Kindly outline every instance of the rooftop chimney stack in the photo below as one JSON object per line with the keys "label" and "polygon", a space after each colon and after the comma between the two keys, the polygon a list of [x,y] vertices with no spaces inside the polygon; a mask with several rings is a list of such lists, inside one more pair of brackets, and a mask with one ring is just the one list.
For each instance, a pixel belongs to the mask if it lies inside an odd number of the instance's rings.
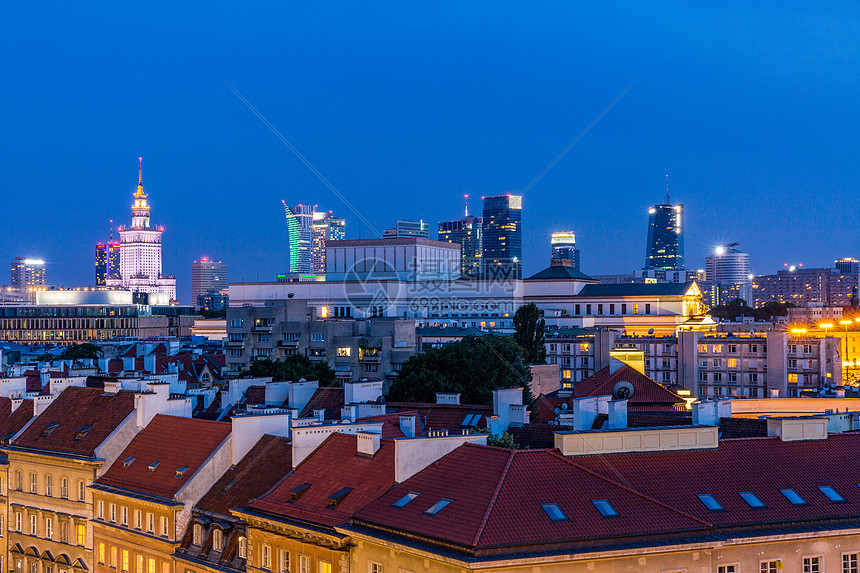
{"label": "rooftop chimney stack", "polygon": [[380,447],[381,441],[381,434],[367,431],[359,431],[356,433],[357,439],[357,454],[368,457],[373,457]]}

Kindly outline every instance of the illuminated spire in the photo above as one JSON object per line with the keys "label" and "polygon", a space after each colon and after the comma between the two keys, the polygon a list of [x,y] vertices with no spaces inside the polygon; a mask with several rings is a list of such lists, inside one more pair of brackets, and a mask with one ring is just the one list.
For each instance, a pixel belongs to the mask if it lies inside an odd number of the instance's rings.
{"label": "illuminated spire", "polygon": [[134,194],[134,203],[132,206],[132,227],[137,228],[148,228],[150,224],[150,208],[147,201],[147,194],[144,192],[142,184],[142,157],[139,157],[139,180],[137,190]]}
{"label": "illuminated spire", "polygon": [[464,195],[465,203],[465,217],[469,217],[468,206],[468,194],[466,194]]}

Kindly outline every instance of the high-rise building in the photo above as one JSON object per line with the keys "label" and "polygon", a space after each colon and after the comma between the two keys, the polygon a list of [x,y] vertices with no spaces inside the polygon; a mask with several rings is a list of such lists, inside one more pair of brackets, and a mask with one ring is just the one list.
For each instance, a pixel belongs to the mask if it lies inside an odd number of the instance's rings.
{"label": "high-rise building", "polygon": [[170,300],[176,300],[176,277],[162,274],[162,240],[163,228],[151,226],[148,196],[144,191],[142,184],[142,159],[140,157],[139,180],[132,207],[132,221],[130,227],[120,227],[120,276],[106,277],[105,282],[107,286],[123,287],[133,292],[144,293],[157,293],[167,295]]}
{"label": "high-rise building", "polygon": [[383,238],[429,238],[429,224],[422,220],[416,221],[407,221],[397,221],[395,227],[390,229],[383,230]]}
{"label": "high-rise building", "polygon": [[839,273],[860,273],[860,261],[852,257],[847,257],[835,261],[835,267]]}
{"label": "high-rise building", "polygon": [[552,259],[569,260],[574,270],[580,271],[580,251],[576,247],[574,232],[556,232],[551,235]]}
{"label": "high-rise building", "polygon": [[325,241],[330,241],[345,240],[345,220],[333,216],[331,211],[326,212],[316,211],[313,213],[312,236],[312,272],[315,274],[324,274],[326,266],[326,256]]}
{"label": "high-rise building", "polygon": [[468,203],[466,205],[464,217],[458,220],[438,222],[438,240],[461,245],[461,275],[475,277],[481,274],[482,242],[482,217],[469,216]]}
{"label": "high-rise building", "polygon": [[484,275],[489,277],[522,278],[522,228],[521,224],[522,212],[522,196],[510,194],[483,198],[482,253],[482,270]]}
{"label": "high-rise building", "polygon": [[95,252],[95,284],[101,286],[106,284],[107,279],[113,277],[121,275],[120,268],[120,243],[115,241],[109,241],[106,243],[100,243],[96,245]]}
{"label": "high-rise building", "polygon": [[203,257],[198,261],[192,262],[192,300],[197,301],[199,296],[211,293],[216,293],[220,292],[228,287],[226,264],[219,261],[215,261],[211,260],[207,257]]}
{"label": "high-rise building", "polygon": [[288,229],[289,253],[289,273],[312,273],[313,225],[315,206],[299,204],[291,209],[287,206],[286,202],[282,201],[284,208]]}
{"label": "high-rise building", "polygon": [[792,303],[797,306],[820,304],[824,306],[849,306],[855,297],[860,281],[860,274],[853,272],[841,272],[835,269],[811,268],[793,265],[772,275],[757,275],[752,279],[753,306],[758,307],[770,302]]}
{"label": "high-rise building", "polygon": [[713,292],[717,299],[708,301],[712,306],[726,303],[739,297],[749,304],[752,304],[751,281],[749,259],[749,254],[734,248],[740,243],[728,243],[716,246],[712,254],[706,258],[705,275],[706,284],[704,290],[708,292]]}
{"label": "high-rise building", "polygon": [[21,287],[46,286],[46,275],[45,260],[26,257],[15,257],[11,263],[11,280],[10,285],[14,287]]}
{"label": "high-rise building", "polygon": [[670,205],[669,197],[667,192],[665,204],[652,206],[649,210],[649,220],[645,262],[644,269],[684,269],[684,242],[682,222],[683,204]]}

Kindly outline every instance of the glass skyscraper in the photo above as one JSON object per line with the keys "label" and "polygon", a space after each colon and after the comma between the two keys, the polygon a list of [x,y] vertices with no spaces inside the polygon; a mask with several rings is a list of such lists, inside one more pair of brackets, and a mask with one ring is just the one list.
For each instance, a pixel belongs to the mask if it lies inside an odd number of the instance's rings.
{"label": "glass skyscraper", "polygon": [[482,253],[482,264],[484,276],[488,278],[521,278],[522,254],[522,228],[521,224],[522,208],[522,196],[508,194],[499,196],[483,198]]}
{"label": "glass skyscraper", "polygon": [[580,253],[576,246],[574,232],[557,232],[552,234],[551,239],[552,252],[551,259],[571,260],[572,269],[580,271]]}
{"label": "glass skyscraper", "polygon": [[110,241],[106,243],[100,243],[96,245],[95,256],[95,271],[96,285],[105,285],[108,278],[120,276],[120,242]]}
{"label": "glass skyscraper", "polygon": [[647,239],[645,263],[644,269],[684,269],[684,244],[682,222],[683,204],[671,205],[667,194],[667,204],[655,205],[649,209],[648,235]]}
{"label": "glass skyscraper", "polygon": [[481,270],[482,246],[482,218],[467,215],[460,220],[439,222],[438,227],[438,240],[461,245],[461,267],[460,271],[462,275],[474,277],[479,275]]}

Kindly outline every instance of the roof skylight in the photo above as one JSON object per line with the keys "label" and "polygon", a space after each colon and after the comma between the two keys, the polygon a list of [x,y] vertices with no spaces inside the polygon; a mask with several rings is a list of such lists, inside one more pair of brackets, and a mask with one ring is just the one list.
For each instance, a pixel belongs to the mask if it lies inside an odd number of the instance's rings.
{"label": "roof skylight", "polygon": [[593,504],[603,517],[614,517],[618,516],[618,513],[610,503],[607,499],[599,499],[597,500],[591,500]]}
{"label": "roof skylight", "polygon": [[724,509],[721,504],[717,501],[713,495],[709,494],[697,494],[698,499],[703,503],[708,510],[713,511],[723,511]]}
{"label": "roof skylight", "polygon": [[41,434],[42,436],[46,436],[50,435],[53,430],[59,425],[59,422],[52,422],[44,427]]}
{"label": "roof skylight", "polygon": [[545,503],[540,505],[544,511],[547,515],[552,521],[562,521],[567,520],[567,517],[556,503]]}
{"label": "roof skylight", "polygon": [[766,507],[765,503],[758,498],[753,492],[739,492],[740,497],[752,508],[762,508]]}
{"label": "roof skylight", "polygon": [[819,490],[831,501],[835,503],[842,503],[846,501],[832,486],[819,486]]}
{"label": "roof skylight", "polygon": [[155,461],[148,465],[147,470],[149,472],[153,472],[160,464],[160,462],[156,461]]}
{"label": "roof skylight", "polygon": [[392,504],[392,507],[399,508],[403,507],[416,498],[421,494],[418,493],[410,492],[400,498]]}
{"label": "roof skylight", "polygon": [[787,498],[789,502],[795,505],[806,505],[807,503],[795,490],[790,488],[780,489],[780,492]]}
{"label": "roof skylight", "polygon": [[328,507],[333,508],[340,504],[353,489],[349,487],[345,487],[332,494],[328,499]]}
{"label": "roof skylight", "polygon": [[309,483],[305,483],[299,486],[298,486],[290,491],[290,498],[289,502],[294,502],[301,498],[311,486]]}
{"label": "roof skylight", "polygon": [[183,475],[189,468],[188,466],[182,466],[182,467],[176,469],[176,478],[181,478]]}
{"label": "roof skylight", "polygon": [[467,413],[461,425],[462,427],[466,427],[468,428],[477,426],[477,425],[481,419],[482,414],[478,413]]}
{"label": "roof skylight", "polygon": [[452,502],[453,500],[443,498],[438,501],[425,511],[424,513],[430,515],[434,515],[438,513],[442,509]]}
{"label": "roof skylight", "polygon": [[95,426],[89,424],[79,428],[75,430],[75,435],[73,440],[80,440]]}
{"label": "roof skylight", "polygon": [[122,464],[123,464],[122,468],[127,468],[134,462],[136,458],[132,456],[123,460]]}

